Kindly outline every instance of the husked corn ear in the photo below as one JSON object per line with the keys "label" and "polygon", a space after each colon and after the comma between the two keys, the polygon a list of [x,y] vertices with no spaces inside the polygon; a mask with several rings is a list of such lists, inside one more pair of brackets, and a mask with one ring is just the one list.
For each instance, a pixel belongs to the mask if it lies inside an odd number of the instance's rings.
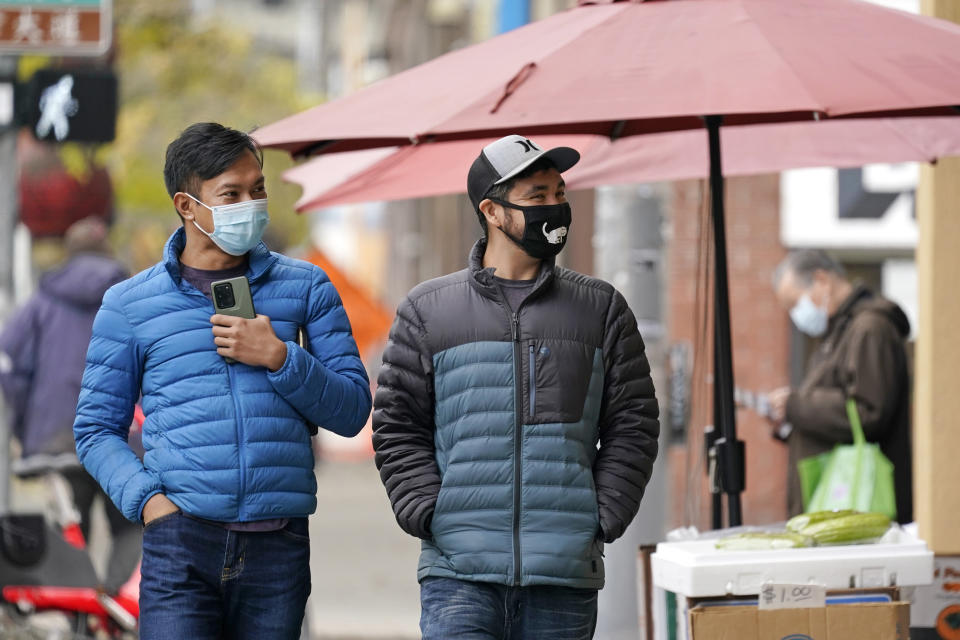
{"label": "husked corn ear", "polygon": [[814,524],[824,521],[859,513],[853,510],[847,509],[845,510],[819,511],[810,513],[801,514],[794,517],[787,521],[786,525],[787,531],[800,532],[808,526]]}
{"label": "husked corn ear", "polygon": [[886,515],[877,513],[855,513],[810,524],[802,529],[800,533],[812,537],[817,544],[837,544],[867,542],[883,536],[890,527],[890,520]]}
{"label": "husked corn ear", "polygon": [[796,548],[811,546],[812,542],[809,537],[795,533],[778,533],[748,532],[728,536],[717,541],[716,545],[718,549],[727,550],[762,550]]}

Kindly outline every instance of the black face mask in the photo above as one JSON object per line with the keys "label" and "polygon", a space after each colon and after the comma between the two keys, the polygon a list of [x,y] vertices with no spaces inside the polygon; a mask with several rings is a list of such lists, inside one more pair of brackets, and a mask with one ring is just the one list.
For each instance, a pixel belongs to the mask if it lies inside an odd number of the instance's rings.
{"label": "black face mask", "polygon": [[572,212],[569,203],[550,205],[522,206],[490,197],[490,200],[504,207],[519,210],[523,213],[525,221],[525,231],[522,238],[516,238],[501,227],[503,233],[533,258],[546,259],[556,256],[565,246],[568,230],[572,220]]}

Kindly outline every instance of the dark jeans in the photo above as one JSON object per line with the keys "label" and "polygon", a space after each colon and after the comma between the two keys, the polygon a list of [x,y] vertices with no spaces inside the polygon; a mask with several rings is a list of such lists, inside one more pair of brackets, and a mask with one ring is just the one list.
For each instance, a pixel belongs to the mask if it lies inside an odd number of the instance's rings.
{"label": "dark jeans", "polygon": [[177,512],[153,521],[144,529],[140,592],[140,640],[181,638],[195,640],[235,639],[278,640],[298,638],[311,585],[309,561],[310,545],[306,518],[294,518],[282,531],[252,533],[229,531],[218,525]]}
{"label": "dark jeans", "polygon": [[424,640],[446,640],[454,638],[461,640],[591,640],[595,631],[597,616],[597,590],[550,586],[506,587],[501,585],[433,577],[421,581],[421,632]]}

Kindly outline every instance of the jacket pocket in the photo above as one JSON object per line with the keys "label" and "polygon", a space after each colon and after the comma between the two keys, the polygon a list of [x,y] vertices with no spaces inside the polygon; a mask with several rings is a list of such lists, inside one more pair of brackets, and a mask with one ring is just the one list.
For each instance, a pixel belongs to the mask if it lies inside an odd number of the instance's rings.
{"label": "jacket pocket", "polygon": [[528,342],[524,366],[526,393],[524,397],[525,410],[524,418],[530,424],[577,422],[581,420],[591,385],[595,348],[577,341],[548,339]]}

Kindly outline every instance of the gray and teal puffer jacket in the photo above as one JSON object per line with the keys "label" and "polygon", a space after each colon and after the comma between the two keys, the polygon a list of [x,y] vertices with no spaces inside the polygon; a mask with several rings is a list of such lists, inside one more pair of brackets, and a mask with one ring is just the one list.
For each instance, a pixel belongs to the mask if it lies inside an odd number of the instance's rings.
{"label": "gray and teal puffer jacket", "polygon": [[641,336],[624,298],[608,283],[545,263],[530,294],[514,313],[504,299],[490,269],[482,269],[483,240],[474,247],[468,269],[421,284],[400,304],[380,371],[373,422],[376,462],[400,527],[423,541],[417,578],[436,576],[517,586],[550,585],[600,589],[603,585],[602,545],[619,537],[635,516],[658,450],[658,407]]}

